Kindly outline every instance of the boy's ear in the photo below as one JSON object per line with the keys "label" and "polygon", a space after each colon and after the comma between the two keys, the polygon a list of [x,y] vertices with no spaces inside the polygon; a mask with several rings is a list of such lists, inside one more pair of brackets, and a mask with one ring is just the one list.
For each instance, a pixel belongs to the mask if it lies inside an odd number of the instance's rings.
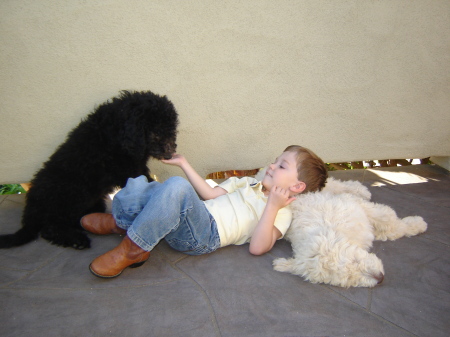
{"label": "boy's ear", "polygon": [[296,194],[298,194],[304,191],[306,187],[306,184],[304,182],[300,181],[298,183],[292,186],[291,186],[290,190]]}

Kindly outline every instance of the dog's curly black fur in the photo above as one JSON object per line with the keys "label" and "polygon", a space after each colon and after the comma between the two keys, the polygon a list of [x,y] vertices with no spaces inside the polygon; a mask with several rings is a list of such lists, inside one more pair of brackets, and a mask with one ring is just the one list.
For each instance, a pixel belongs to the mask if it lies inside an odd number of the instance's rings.
{"label": "dog's curly black fur", "polygon": [[53,244],[79,249],[90,248],[90,240],[80,226],[80,218],[88,213],[105,211],[105,196],[116,188],[125,186],[128,178],[144,175],[151,181],[147,160],[151,157],[158,159],[170,158],[175,151],[178,120],[178,115],[172,103],[167,98],[148,92],[136,92],[122,91],[119,96],[100,105],[69,133],[67,139],[55,152],[36,174],[31,182],[31,187],[26,196],[26,203],[22,219],[22,228],[14,234],[0,236],[0,249],[23,245],[35,239],[39,234]]}

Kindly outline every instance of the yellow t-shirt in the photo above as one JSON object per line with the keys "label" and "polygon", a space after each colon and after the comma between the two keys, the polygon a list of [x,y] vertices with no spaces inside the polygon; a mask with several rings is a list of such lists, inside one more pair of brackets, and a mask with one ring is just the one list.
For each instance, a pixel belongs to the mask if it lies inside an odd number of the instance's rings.
{"label": "yellow t-shirt", "polygon": [[[216,198],[204,201],[207,208],[216,221],[222,247],[229,245],[240,245],[249,242],[254,230],[260,219],[267,202],[268,197],[265,196],[262,190],[262,184],[255,179],[250,177],[239,178],[233,177],[218,185],[229,193]],[[289,227],[292,219],[292,212],[289,206],[279,210],[274,225],[279,230],[283,237]]]}

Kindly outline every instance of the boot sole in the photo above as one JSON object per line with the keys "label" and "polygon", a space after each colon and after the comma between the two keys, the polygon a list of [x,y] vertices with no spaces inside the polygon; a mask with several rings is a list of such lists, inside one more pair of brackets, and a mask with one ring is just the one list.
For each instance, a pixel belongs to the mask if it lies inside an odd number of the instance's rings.
{"label": "boot sole", "polygon": [[92,274],[100,278],[103,278],[108,279],[115,278],[121,275],[123,271],[127,268],[136,268],[142,266],[147,260],[144,261],[132,264],[121,271],[118,274],[110,276],[111,275],[102,275],[97,273],[91,268],[91,264],[89,265],[89,269]]}

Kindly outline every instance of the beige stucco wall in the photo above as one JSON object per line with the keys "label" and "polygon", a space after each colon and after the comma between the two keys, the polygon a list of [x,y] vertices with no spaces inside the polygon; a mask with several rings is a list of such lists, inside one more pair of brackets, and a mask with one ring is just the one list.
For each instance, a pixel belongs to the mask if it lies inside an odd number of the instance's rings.
{"label": "beige stucco wall", "polygon": [[[398,0],[298,1],[276,0],[230,1],[196,0],[189,1],[105,0],[98,1],[2,0],[0,6],[0,183],[29,181],[33,174],[84,115],[122,89],[148,90],[167,95],[174,103],[180,115],[179,152],[185,154],[202,175],[217,170],[254,168],[264,165],[280,153],[287,144],[298,144],[313,148],[326,162],[397,158],[415,158],[450,155],[450,24],[449,19],[450,1]],[[179,172],[176,168],[150,162],[153,172],[163,179]]]}

